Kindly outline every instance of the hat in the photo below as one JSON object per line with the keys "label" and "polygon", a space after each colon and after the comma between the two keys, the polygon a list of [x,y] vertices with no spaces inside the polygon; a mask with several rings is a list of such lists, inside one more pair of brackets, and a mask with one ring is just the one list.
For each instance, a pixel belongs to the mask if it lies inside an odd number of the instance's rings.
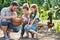
{"label": "hat", "polygon": [[19,5],[17,1],[14,1],[10,4],[14,6],[18,6]]}

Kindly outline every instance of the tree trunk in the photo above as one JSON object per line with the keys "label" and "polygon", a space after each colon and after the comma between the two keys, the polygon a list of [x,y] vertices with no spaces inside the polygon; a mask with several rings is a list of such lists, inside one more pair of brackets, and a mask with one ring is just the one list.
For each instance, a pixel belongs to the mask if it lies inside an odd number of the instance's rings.
{"label": "tree trunk", "polygon": [[2,5],[4,2],[4,0],[2,0]]}

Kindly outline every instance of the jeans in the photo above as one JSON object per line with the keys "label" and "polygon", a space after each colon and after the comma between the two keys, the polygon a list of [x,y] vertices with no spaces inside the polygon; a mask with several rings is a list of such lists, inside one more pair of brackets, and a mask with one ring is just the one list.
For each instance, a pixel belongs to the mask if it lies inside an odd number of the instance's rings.
{"label": "jeans", "polygon": [[29,22],[24,22],[22,26],[21,35],[22,37],[24,35],[25,29],[24,30],[25,25]]}
{"label": "jeans", "polygon": [[36,22],[32,24],[30,28],[28,24],[24,27],[25,30],[28,31],[32,30],[37,31],[37,29],[36,29],[38,25],[38,22]]}
{"label": "jeans", "polygon": [[7,26],[9,29],[13,29],[14,32],[18,32],[19,31],[19,27],[17,26],[13,26],[11,22],[7,20],[2,20],[1,23],[1,28],[3,26]]}

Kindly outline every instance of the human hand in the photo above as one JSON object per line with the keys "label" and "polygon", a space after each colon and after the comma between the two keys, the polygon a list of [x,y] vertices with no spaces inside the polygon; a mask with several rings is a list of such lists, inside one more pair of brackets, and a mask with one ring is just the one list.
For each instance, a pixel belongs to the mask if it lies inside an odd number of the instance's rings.
{"label": "human hand", "polygon": [[18,16],[11,16],[11,18],[16,18]]}
{"label": "human hand", "polygon": [[29,25],[30,28],[32,25]]}

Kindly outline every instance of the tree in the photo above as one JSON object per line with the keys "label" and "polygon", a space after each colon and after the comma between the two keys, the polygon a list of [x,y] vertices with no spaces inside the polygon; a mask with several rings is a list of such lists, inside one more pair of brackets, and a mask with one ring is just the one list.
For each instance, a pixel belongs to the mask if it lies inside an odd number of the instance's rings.
{"label": "tree", "polygon": [[2,0],[2,5],[4,2],[4,0]]}

